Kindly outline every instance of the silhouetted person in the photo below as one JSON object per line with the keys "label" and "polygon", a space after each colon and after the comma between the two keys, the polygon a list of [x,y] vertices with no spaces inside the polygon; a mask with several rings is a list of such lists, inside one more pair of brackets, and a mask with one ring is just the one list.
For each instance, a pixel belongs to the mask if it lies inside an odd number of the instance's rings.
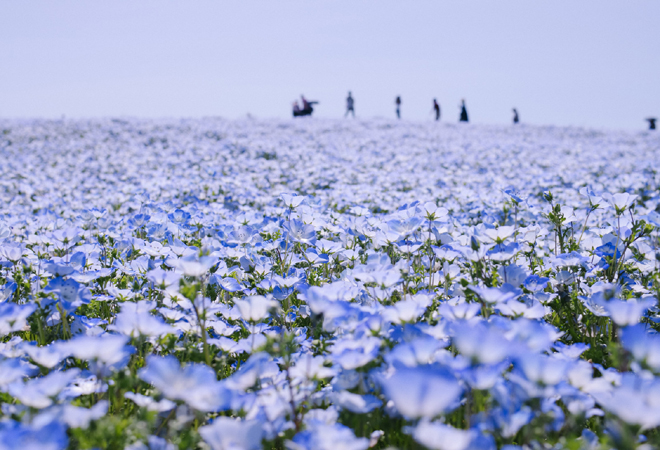
{"label": "silhouetted person", "polygon": [[305,97],[301,95],[302,105],[303,103],[303,109],[300,108],[297,101],[294,102],[293,107],[293,117],[307,116],[311,116],[313,112],[313,105],[317,104],[317,101],[308,101]]}
{"label": "silhouetted person", "polygon": [[397,96],[395,102],[396,108],[396,112],[397,118],[401,119],[400,118],[400,110],[401,100],[400,96]]}
{"label": "silhouetted person", "polygon": [[441,112],[440,105],[438,104],[436,99],[434,99],[433,102],[433,109],[435,113],[435,120],[438,121],[440,120]]}
{"label": "silhouetted person", "polygon": [[469,121],[465,103],[464,99],[462,99],[461,102],[461,111],[459,121],[462,122],[467,122]]}
{"label": "silhouetted person", "polygon": [[519,116],[517,110],[518,109],[513,108],[513,110],[512,110],[514,114],[513,118],[513,122],[514,124],[518,124],[519,122]]}
{"label": "silhouetted person", "polygon": [[346,100],[346,110],[345,117],[347,117],[349,113],[352,113],[353,117],[355,117],[354,104],[354,100],[350,91],[349,90]]}
{"label": "silhouetted person", "polygon": [[656,124],[657,118],[648,118],[645,120],[649,122],[649,130],[655,130],[656,128]]}

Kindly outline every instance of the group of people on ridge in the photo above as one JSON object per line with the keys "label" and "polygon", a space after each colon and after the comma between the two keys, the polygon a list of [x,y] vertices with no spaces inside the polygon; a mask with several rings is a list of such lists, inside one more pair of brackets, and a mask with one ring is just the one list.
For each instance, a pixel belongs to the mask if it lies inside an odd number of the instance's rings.
{"label": "group of people on ridge", "polygon": [[[302,109],[296,100],[293,104],[293,117],[311,115],[313,111],[313,105],[319,103],[316,101],[309,101],[301,94]],[[346,112],[344,118],[350,114],[355,117],[355,102],[350,90],[346,99]],[[465,100],[461,99],[459,122],[469,122],[468,113],[466,107]],[[432,111],[435,115],[435,120],[439,122],[441,115],[441,107],[434,97]],[[401,119],[401,96],[395,97],[395,110],[397,118]],[[656,130],[656,118],[647,118],[650,130]],[[513,107],[513,123],[518,124],[520,120],[517,109]]]}
{"label": "group of people on ridge", "polygon": [[[293,116],[295,117],[311,115],[313,111],[313,105],[319,103],[316,101],[309,101],[301,94],[302,109],[297,101],[294,101],[293,106]],[[346,99],[346,111],[344,117],[348,117],[350,113],[355,118],[355,102],[350,90]],[[461,100],[459,122],[469,122],[469,118],[464,99]],[[435,114],[435,120],[439,122],[441,115],[441,109],[437,99],[433,98],[433,111]],[[397,96],[395,100],[396,109],[395,110],[397,118],[401,119],[401,97]],[[517,110],[514,107],[513,111],[514,115],[513,120],[514,124],[519,123],[519,118]]]}

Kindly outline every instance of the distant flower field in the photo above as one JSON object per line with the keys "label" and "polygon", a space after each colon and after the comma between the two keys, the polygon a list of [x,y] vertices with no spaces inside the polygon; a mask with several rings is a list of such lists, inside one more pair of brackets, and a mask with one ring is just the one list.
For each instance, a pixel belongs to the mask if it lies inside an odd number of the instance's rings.
{"label": "distant flower field", "polygon": [[255,450],[472,449],[648,449],[660,447],[660,172],[660,134],[528,126],[506,127],[384,121],[122,120],[1,120],[0,131],[0,450],[86,448]]}

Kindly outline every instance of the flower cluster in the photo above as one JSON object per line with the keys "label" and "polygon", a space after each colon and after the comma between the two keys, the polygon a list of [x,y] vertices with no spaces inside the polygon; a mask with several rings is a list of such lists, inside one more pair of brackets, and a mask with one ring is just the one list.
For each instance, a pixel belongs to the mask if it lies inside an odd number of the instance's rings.
{"label": "flower cluster", "polygon": [[48,449],[83,448],[256,450],[262,448],[302,450],[389,448],[468,449],[628,449],[660,446],[660,212],[660,138],[651,134],[519,126],[515,129],[393,122],[169,120],[98,120],[82,121],[0,121],[0,199],[4,205],[0,225],[0,449]]}

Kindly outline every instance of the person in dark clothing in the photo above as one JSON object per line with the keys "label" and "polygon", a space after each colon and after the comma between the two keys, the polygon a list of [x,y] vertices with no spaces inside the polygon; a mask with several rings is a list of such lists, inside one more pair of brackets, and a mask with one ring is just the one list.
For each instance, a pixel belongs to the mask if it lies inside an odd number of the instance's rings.
{"label": "person in dark clothing", "polygon": [[438,121],[440,120],[441,112],[440,105],[438,104],[436,99],[434,99],[433,102],[433,109],[435,113],[435,120]]}
{"label": "person in dark clothing", "polygon": [[468,115],[466,108],[465,101],[463,98],[461,101],[461,111],[459,121],[462,122],[469,122]]}
{"label": "person in dark clothing", "polygon": [[514,114],[513,118],[513,122],[514,124],[518,124],[519,122],[519,116],[516,108],[512,108],[514,109],[512,110]]}
{"label": "person in dark clothing", "polygon": [[348,92],[348,96],[346,99],[346,110],[345,117],[347,117],[349,113],[352,113],[353,117],[355,117],[354,104],[354,100],[350,91]]}
{"label": "person in dark clothing", "polygon": [[397,96],[395,102],[396,108],[396,112],[397,118],[401,119],[400,118],[400,110],[401,100],[400,96]]}
{"label": "person in dark clothing", "polygon": [[293,116],[296,117],[307,116],[311,116],[313,112],[313,105],[317,104],[317,101],[308,101],[305,97],[301,95],[301,99],[303,107],[302,110],[296,101],[293,105]]}
{"label": "person in dark clothing", "polygon": [[649,122],[649,130],[655,130],[656,128],[656,124],[657,118],[648,118],[645,120]]}

